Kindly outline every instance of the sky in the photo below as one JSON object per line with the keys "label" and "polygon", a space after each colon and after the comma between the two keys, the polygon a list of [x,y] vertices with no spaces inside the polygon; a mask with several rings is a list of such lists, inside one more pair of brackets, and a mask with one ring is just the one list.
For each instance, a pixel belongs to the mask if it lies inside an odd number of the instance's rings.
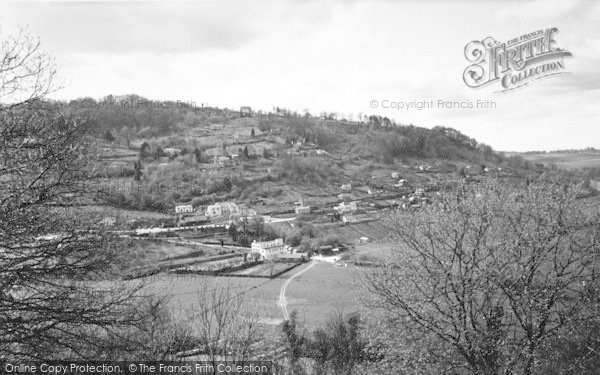
{"label": "sky", "polygon": [[[275,106],[317,114],[323,111],[336,112],[355,119],[361,114],[386,116],[400,123],[426,127],[441,126],[452,127],[498,150],[517,151],[600,147],[600,2],[591,0],[571,1],[408,1],[386,1],[214,0],[193,2],[7,2],[0,4],[0,38],[15,34],[21,27],[39,37],[45,50],[56,59],[63,88],[51,96],[56,99],[91,97],[98,99],[108,95],[138,94],[153,100],[175,100],[236,109],[248,105],[254,109],[271,110]],[[500,93],[498,84],[475,89],[467,86],[463,80],[463,72],[470,64],[464,56],[465,45],[491,37],[503,42],[540,29],[559,28],[555,38],[559,47],[571,52],[574,56],[564,59],[566,74],[541,79],[519,89]],[[389,108],[395,103],[432,102],[431,108]],[[447,102],[472,103],[474,108],[447,108]],[[476,108],[477,100],[494,104],[487,108]]]}

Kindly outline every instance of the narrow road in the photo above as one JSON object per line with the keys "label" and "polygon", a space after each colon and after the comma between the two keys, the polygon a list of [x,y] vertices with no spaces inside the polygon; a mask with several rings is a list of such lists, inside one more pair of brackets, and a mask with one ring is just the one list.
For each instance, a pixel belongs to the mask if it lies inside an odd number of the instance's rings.
{"label": "narrow road", "polygon": [[287,302],[285,297],[285,293],[286,289],[294,278],[296,278],[316,265],[316,261],[311,261],[307,267],[301,270],[293,275],[288,279],[286,281],[282,286],[280,291],[279,302],[284,317],[284,321],[289,319],[289,314],[287,308]]}

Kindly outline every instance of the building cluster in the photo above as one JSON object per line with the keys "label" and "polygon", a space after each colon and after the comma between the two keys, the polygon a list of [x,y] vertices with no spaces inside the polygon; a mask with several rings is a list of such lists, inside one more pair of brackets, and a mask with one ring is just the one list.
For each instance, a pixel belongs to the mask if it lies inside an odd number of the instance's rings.
{"label": "building cluster", "polygon": [[233,215],[237,215],[245,217],[252,217],[257,215],[257,212],[253,209],[239,206],[235,203],[231,202],[218,202],[214,204],[206,207],[205,216],[208,218],[226,217],[228,218]]}
{"label": "building cluster", "polygon": [[216,217],[234,215],[239,213],[240,209],[238,205],[232,202],[217,202],[217,203],[207,206],[205,214],[208,218],[212,218]]}
{"label": "building cluster", "polygon": [[[223,217],[228,218],[233,215],[245,216],[248,217],[258,215],[255,209],[239,206],[233,202],[217,202],[217,203],[207,206],[204,215],[209,219]],[[180,204],[175,206],[175,214],[191,214],[197,212],[191,204]]]}

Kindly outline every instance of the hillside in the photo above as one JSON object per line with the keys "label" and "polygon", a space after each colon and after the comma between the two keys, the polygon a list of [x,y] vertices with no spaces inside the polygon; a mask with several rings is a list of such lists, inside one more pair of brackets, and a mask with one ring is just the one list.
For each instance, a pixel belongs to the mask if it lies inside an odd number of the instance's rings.
{"label": "hillside", "polygon": [[350,157],[370,158],[385,163],[391,164],[404,158],[435,158],[473,163],[508,163],[518,167],[524,166],[519,158],[506,158],[494,152],[490,146],[481,143],[451,128],[437,127],[430,129],[408,125],[397,124],[384,117],[371,116],[360,122],[321,116],[315,117],[309,114],[302,116],[286,111],[274,113],[256,113],[251,117],[241,118],[239,111],[217,108],[188,106],[184,103],[166,102],[155,102],[136,95],[121,97],[108,96],[100,102],[90,98],[74,100],[68,103],[61,103],[67,110],[92,118],[87,124],[96,136],[126,144],[135,139],[155,140],[169,146],[176,144],[183,147],[199,143],[210,147],[233,139],[219,136],[226,134],[209,133],[201,131],[212,125],[221,125],[236,128],[255,128],[263,133],[276,134],[288,144],[298,142],[311,143],[327,151]]}
{"label": "hillside", "polygon": [[[243,116],[239,111],[207,107],[201,108],[178,103],[155,102],[134,95],[117,98],[110,96],[100,102],[88,98],[57,104],[64,110],[88,119],[87,124],[98,160],[93,170],[97,183],[110,193],[106,197],[114,207],[170,212],[176,204],[189,203],[196,208],[220,201],[231,200],[253,206],[264,212],[293,210],[293,203],[303,199],[313,205],[332,204],[340,200],[340,185],[352,184],[352,191],[345,199],[359,199],[376,190],[396,194],[418,187],[433,187],[446,183],[453,183],[467,177],[487,174],[521,178],[534,178],[542,172],[520,156],[505,156],[451,128],[437,127],[430,129],[407,125],[396,124],[385,118],[370,116],[363,122],[353,122],[328,116],[297,115],[286,111],[271,113],[248,113]],[[398,188],[397,180],[402,180],[403,189]]]}

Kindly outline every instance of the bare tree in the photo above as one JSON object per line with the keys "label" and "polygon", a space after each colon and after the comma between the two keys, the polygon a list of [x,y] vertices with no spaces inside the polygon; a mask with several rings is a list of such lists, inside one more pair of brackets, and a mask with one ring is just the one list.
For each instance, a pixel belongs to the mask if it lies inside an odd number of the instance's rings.
{"label": "bare tree", "polygon": [[39,39],[22,29],[17,35],[4,37],[0,43],[0,103],[9,103],[11,107],[33,102],[46,97],[50,93],[58,89],[57,74],[56,66],[52,57],[41,49],[41,44]]}
{"label": "bare tree", "polygon": [[[509,373],[532,374],[552,351],[548,344],[554,338],[565,335],[581,323],[597,316],[598,266],[598,216],[584,201],[577,199],[577,189],[547,184],[535,184],[517,188],[490,181],[487,185],[460,188],[429,207],[397,217],[397,245],[392,259],[367,277],[367,287],[373,297],[371,303],[385,312],[395,328],[402,329],[410,336],[420,332],[437,339],[437,347],[454,372],[468,372],[476,374],[494,374]],[[594,348],[586,348],[588,355],[597,355],[598,342]]]}
{"label": "bare tree", "polygon": [[0,110],[0,360],[24,358],[41,359],[64,358],[120,358],[142,352],[144,347],[137,339],[149,326],[147,311],[152,305],[143,306],[139,294],[141,286],[118,282],[122,269],[118,266],[128,262],[117,237],[97,227],[98,218],[58,205],[62,201],[84,201],[91,190],[87,164],[92,156],[87,156],[86,120],[69,115],[58,106],[41,100],[55,88],[55,69],[51,58],[40,49],[38,40],[28,35],[20,34],[1,43],[0,50],[0,98],[5,101]]}
{"label": "bare tree", "polygon": [[218,279],[214,280],[203,279],[202,285],[197,295],[198,304],[193,306],[189,312],[190,328],[194,336],[198,338],[200,345],[200,353],[206,356],[208,360],[214,363],[221,361],[249,361],[256,355],[261,342],[261,327],[259,323],[258,307],[244,299],[244,295],[249,291],[245,288],[239,289],[223,283]]}

